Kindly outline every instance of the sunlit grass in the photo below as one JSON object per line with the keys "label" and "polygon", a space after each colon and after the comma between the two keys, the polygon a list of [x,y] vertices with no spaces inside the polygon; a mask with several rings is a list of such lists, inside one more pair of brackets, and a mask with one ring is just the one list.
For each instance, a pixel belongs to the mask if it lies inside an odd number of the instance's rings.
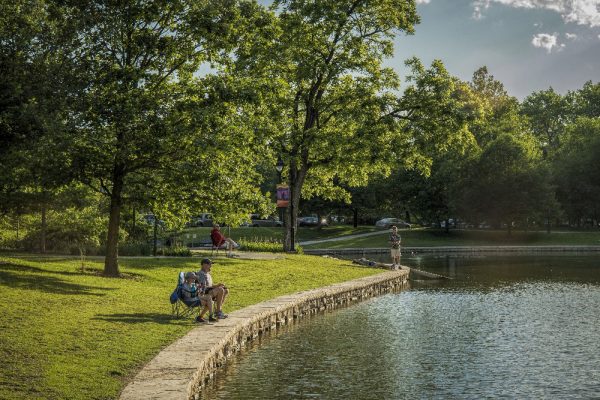
{"label": "sunlit grass", "polygon": [[[198,258],[126,258],[121,260],[122,279],[101,277],[102,260],[98,258],[89,261],[85,272],[81,273],[79,260],[70,257],[0,256],[0,306],[3,310],[0,322],[0,399],[46,398],[51,399],[106,399],[115,398],[127,380],[162,348],[194,327],[192,320],[175,320],[171,318],[168,298],[175,285],[178,272],[199,269]],[[345,262],[325,258],[291,255],[282,259],[266,260],[249,260],[218,258],[213,270],[214,280],[226,282],[231,289],[231,295],[225,308],[226,312],[278,296],[373,274],[379,271],[354,267]]]}

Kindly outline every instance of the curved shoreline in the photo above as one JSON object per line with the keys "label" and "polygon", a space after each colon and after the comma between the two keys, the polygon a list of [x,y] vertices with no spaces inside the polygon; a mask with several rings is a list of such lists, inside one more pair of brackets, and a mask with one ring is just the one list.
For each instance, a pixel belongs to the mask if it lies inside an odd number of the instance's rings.
{"label": "curved shoreline", "polygon": [[227,319],[214,324],[202,325],[193,329],[184,336],[165,348],[140,371],[135,377],[122,391],[119,398],[123,400],[154,399],[198,399],[200,389],[230,357],[240,350],[246,343],[256,338],[264,332],[277,329],[303,317],[323,311],[344,306],[354,302],[402,289],[408,284],[408,270],[397,270],[370,276],[329,286],[282,296],[232,312]]}

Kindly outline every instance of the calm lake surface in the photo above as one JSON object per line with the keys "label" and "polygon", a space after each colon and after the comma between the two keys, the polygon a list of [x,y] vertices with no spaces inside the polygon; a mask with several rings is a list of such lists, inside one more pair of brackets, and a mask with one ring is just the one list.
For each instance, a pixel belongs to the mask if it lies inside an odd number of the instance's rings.
{"label": "calm lake surface", "polygon": [[205,399],[406,399],[421,398],[458,399],[505,398],[533,399],[600,398],[600,256],[560,255],[551,256],[403,257],[403,264],[450,276],[455,279],[441,283],[412,282],[409,290],[376,298],[342,309],[315,316],[286,328],[281,333],[265,336],[234,359],[201,394]]}

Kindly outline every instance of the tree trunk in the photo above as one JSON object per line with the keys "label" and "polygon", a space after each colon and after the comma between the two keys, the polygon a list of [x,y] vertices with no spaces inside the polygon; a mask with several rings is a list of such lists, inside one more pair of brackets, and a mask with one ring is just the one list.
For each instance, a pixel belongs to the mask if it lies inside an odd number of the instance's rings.
{"label": "tree trunk", "polygon": [[82,273],[85,272],[85,252],[83,247],[84,246],[80,244],[79,247],[80,255],[81,267],[81,271]]}
{"label": "tree trunk", "polygon": [[118,242],[120,222],[120,213],[122,205],[122,192],[124,179],[125,175],[123,166],[116,165],[113,174],[113,186],[111,196],[109,220],[107,238],[105,264],[104,271],[104,275],[109,276],[119,276],[118,255]]}
{"label": "tree trunk", "polygon": [[132,233],[131,231],[132,236],[134,239],[135,241],[136,235],[136,210],[134,206],[132,209]]}
{"label": "tree trunk", "polygon": [[286,211],[286,232],[284,240],[284,251],[295,251],[297,220],[298,213],[301,194],[301,189],[307,172],[307,168],[305,165],[301,165],[300,170],[296,170],[296,163],[292,160],[290,167],[290,179],[289,183],[290,193],[290,205]]}
{"label": "tree trunk", "polygon": [[157,233],[158,219],[156,215],[154,215],[153,237],[153,256],[156,257],[157,253]]}
{"label": "tree trunk", "polygon": [[42,254],[46,253],[46,244],[47,222],[47,210],[45,205],[42,205],[41,214],[41,226],[40,247],[40,251]]}

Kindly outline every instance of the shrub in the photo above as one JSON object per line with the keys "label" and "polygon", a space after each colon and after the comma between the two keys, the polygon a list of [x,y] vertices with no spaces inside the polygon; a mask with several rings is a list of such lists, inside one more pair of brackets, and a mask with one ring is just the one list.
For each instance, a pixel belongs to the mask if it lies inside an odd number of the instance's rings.
{"label": "shrub", "polygon": [[152,255],[153,245],[148,243],[140,242],[126,242],[128,243],[123,243],[119,245],[119,255],[124,256],[148,256]]}
{"label": "shrub", "polygon": [[190,257],[192,254],[190,250],[190,249],[184,246],[176,245],[178,246],[167,247],[163,247],[157,251],[159,254],[165,256],[169,256]]}
{"label": "shrub", "polygon": [[240,238],[239,243],[244,251],[257,252],[283,252],[283,245],[280,240],[269,238],[264,239],[262,238],[255,238],[250,239]]}

